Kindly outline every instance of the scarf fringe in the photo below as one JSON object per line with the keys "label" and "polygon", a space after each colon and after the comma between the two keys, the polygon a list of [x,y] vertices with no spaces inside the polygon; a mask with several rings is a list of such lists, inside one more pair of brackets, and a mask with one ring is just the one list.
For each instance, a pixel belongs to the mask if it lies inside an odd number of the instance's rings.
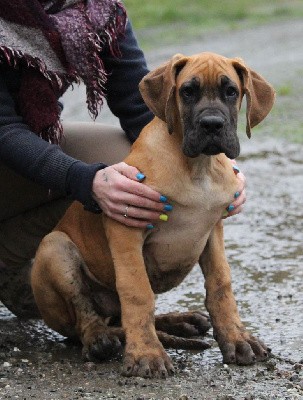
{"label": "scarf fringe", "polygon": [[96,119],[103,105],[103,99],[106,98],[106,84],[108,75],[105,71],[104,65],[101,59],[98,55],[102,50],[105,45],[109,45],[110,53],[115,57],[121,57],[121,53],[118,44],[118,37],[124,33],[127,19],[125,9],[121,3],[116,3],[114,11],[110,19],[102,32],[102,37],[97,33],[92,34],[88,37],[93,50],[92,56],[93,73],[91,83],[85,77],[81,77],[86,86],[86,92],[87,98],[86,102],[90,116],[94,120]]}
{"label": "scarf fringe", "polygon": [[[24,66],[27,68],[32,68],[38,71],[48,80],[59,95],[63,94],[66,88],[74,83],[80,84],[80,79],[76,74],[70,73],[62,74],[51,71],[48,70],[46,64],[42,60],[24,53],[18,50],[8,47],[0,46],[0,65],[3,61],[8,66],[16,69],[20,66]],[[56,83],[56,88],[54,84],[54,83]]]}
{"label": "scarf fringe", "polygon": [[59,145],[63,136],[63,127],[60,120],[58,118],[58,121],[54,124],[53,125],[46,128],[39,132],[38,136],[52,144],[56,144]]}

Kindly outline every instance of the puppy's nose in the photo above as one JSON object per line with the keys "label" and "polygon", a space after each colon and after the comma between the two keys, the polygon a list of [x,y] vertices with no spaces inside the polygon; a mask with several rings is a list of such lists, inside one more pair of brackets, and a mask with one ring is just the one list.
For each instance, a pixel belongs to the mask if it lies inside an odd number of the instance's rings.
{"label": "puppy's nose", "polygon": [[200,126],[205,130],[205,132],[210,134],[213,133],[219,133],[221,129],[222,129],[224,124],[224,120],[222,117],[218,116],[204,116],[199,119]]}

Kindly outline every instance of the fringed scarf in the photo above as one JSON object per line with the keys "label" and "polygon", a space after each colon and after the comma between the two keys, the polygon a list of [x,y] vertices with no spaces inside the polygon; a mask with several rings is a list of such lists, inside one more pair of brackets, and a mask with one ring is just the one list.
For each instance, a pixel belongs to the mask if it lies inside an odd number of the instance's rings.
{"label": "fringed scarf", "polygon": [[53,143],[59,143],[62,135],[62,127],[60,121],[60,111],[58,105],[58,99],[72,83],[78,83],[82,80],[86,86],[87,105],[92,118],[96,118],[103,101],[107,76],[100,54],[105,45],[109,46],[111,53],[115,56],[120,56],[117,41],[118,36],[124,32],[126,20],[125,10],[119,1],[111,0],[0,0],[0,63],[21,71],[21,86],[16,99],[19,110],[24,120],[36,134],[44,139]]}

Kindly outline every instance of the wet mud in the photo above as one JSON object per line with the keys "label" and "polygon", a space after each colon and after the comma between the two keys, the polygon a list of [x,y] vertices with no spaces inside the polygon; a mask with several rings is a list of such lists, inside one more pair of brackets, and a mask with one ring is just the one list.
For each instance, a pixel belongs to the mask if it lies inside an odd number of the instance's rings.
{"label": "wet mud", "polygon": [[[267,362],[245,367],[223,365],[220,352],[210,332],[205,337],[213,347],[202,352],[168,350],[176,368],[176,375],[165,380],[121,377],[121,359],[99,364],[83,362],[81,358],[81,349],[50,330],[40,321],[20,321],[0,306],[0,399],[89,399],[184,400],[188,399],[209,400],[250,400],[264,399],[268,400],[303,399],[303,234],[302,230],[303,214],[303,144],[291,144],[282,139],[273,139],[264,132],[249,140],[241,136],[242,148],[239,166],[246,176],[248,199],[243,213],[225,221],[226,252],[232,271],[233,287],[242,319],[247,327],[257,336],[262,338],[272,349],[272,354]],[[204,310],[204,280],[198,265],[179,287],[157,298],[157,312],[179,311],[199,309]],[[276,68],[268,66],[268,60],[255,62],[263,65],[265,73],[273,75],[273,80],[281,81],[283,62],[276,59]],[[225,38],[226,47],[235,45],[232,39]],[[266,37],[275,35],[268,27]],[[300,57],[296,56],[299,64],[303,57],[303,50]],[[237,38],[240,48],[242,35]],[[214,37],[213,44],[219,47]],[[297,64],[294,58],[294,70]],[[292,28],[299,30],[297,25]]]}

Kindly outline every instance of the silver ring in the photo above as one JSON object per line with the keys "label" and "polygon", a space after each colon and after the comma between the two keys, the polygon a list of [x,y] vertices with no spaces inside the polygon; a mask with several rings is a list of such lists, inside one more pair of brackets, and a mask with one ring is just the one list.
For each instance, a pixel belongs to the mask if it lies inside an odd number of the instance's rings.
{"label": "silver ring", "polygon": [[125,208],[125,213],[122,215],[126,218],[128,218],[128,212],[129,206],[128,204]]}

